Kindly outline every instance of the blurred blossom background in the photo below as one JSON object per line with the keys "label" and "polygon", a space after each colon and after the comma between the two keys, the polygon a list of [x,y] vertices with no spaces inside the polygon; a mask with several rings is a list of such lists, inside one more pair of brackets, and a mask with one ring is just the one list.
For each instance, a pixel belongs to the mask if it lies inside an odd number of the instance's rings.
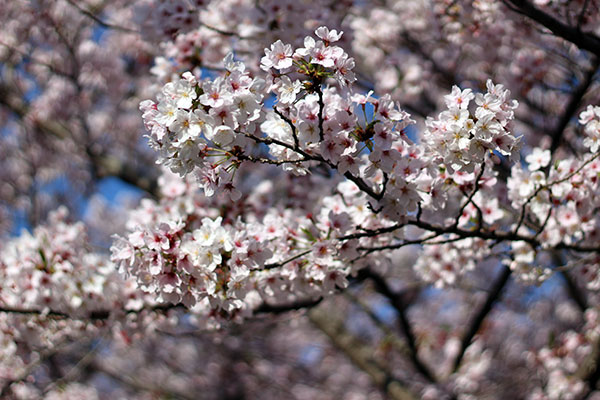
{"label": "blurred blossom background", "polygon": [[[260,65],[266,49],[278,40],[297,48],[321,25],[344,32],[338,44],[355,61],[353,95],[373,93],[361,123],[374,113],[373,103],[387,95],[415,120],[405,133],[417,145],[423,144],[427,123],[444,111],[453,86],[485,94],[487,79],[503,85],[518,102],[511,128],[515,136],[521,136],[519,166],[527,169],[536,148],[552,151],[552,164],[569,157],[582,161],[587,148],[579,113],[600,104],[600,3],[595,0],[434,0],[322,1],[300,0],[0,0],[0,293],[0,398],[13,399],[437,399],[598,399],[600,336],[598,251],[582,254],[563,249],[533,252],[526,271],[515,268],[519,255],[508,243],[494,244],[494,254],[478,258],[477,247],[489,245],[477,238],[427,247],[418,243],[371,256],[368,268],[351,271],[346,289],[287,308],[268,304],[243,320],[209,327],[204,317],[181,307],[166,307],[118,271],[110,256],[116,235],[127,237],[140,223],[155,221],[157,212],[186,214],[186,223],[221,216],[229,225],[250,206],[262,218],[277,203],[282,215],[300,204],[317,203],[340,183],[328,171],[298,178],[273,165],[242,166],[236,174],[244,206],[222,198],[206,198],[194,178],[183,178],[157,163],[139,107],[142,101],[159,97],[164,85],[190,71],[201,80],[229,75],[222,61],[231,52],[251,79],[270,75]],[[490,231],[510,226],[510,160],[496,153],[497,168]],[[570,216],[556,216],[557,243],[590,221],[570,222]],[[404,236],[418,238],[422,230],[407,225]],[[267,110],[279,103],[272,93],[263,100]],[[599,209],[593,197],[590,216]],[[499,258],[511,253],[508,263]]]}

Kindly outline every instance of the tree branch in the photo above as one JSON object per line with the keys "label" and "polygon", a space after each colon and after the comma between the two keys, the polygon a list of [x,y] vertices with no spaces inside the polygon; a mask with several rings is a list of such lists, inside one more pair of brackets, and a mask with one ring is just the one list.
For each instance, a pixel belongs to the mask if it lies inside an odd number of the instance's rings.
{"label": "tree branch", "polygon": [[506,285],[511,274],[511,269],[503,265],[500,273],[496,280],[493,284],[489,291],[485,302],[472,320],[461,342],[461,347],[457,357],[454,362],[453,367],[453,372],[458,371],[466,350],[471,343],[473,338],[480,328],[484,320],[490,312],[494,303],[499,300],[502,291]]}
{"label": "tree branch", "polygon": [[600,340],[596,340],[593,344],[593,346],[591,354],[583,360],[574,376],[580,379],[588,385],[589,391],[582,398],[582,400],[587,399],[596,389],[597,382],[600,378]]}
{"label": "tree branch", "polygon": [[102,362],[96,360],[90,364],[90,367],[125,385],[135,389],[151,393],[160,396],[164,395],[167,398],[177,398],[187,400],[193,400],[198,398],[192,394],[185,393],[173,388],[169,388],[162,385],[158,385],[153,382],[142,381],[122,371],[118,371]]}
{"label": "tree branch", "polygon": [[406,307],[403,303],[399,295],[393,292],[383,277],[370,269],[366,268],[359,272],[359,276],[363,276],[373,281],[376,291],[387,298],[398,314],[398,322],[404,335],[406,338],[409,351],[409,357],[417,370],[421,374],[430,382],[436,382],[434,375],[424,363],[419,359],[416,339],[406,313]]}
{"label": "tree branch", "polygon": [[[0,307],[0,313],[16,314],[34,316],[46,316],[57,319],[86,320],[96,321],[109,319],[114,312],[121,312],[127,314],[137,314],[144,311],[157,312],[165,312],[174,309],[188,309],[182,304],[162,304],[143,308],[138,310],[96,310],[83,315],[65,313],[61,311],[29,309],[14,307]],[[290,303],[284,304],[273,304],[263,303],[254,310],[254,314],[268,313],[279,314],[295,310],[315,307],[323,301],[323,296],[316,299],[305,299]]]}
{"label": "tree branch", "polygon": [[573,300],[574,300],[581,312],[583,312],[589,307],[586,300],[585,296],[577,285],[571,277],[568,271],[559,271],[564,280],[569,294]]}
{"label": "tree branch", "polygon": [[376,385],[380,387],[391,399],[398,400],[417,400],[408,390],[405,383],[395,378],[372,358],[372,351],[359,343],[356,340],[352,335],[344,331],[342,327],[328,316],[315,312],[310,312],[309,317],[310,321],[319,329],[326,334],[334,345],[340,350],[359,368],[368,374]]}
{"label": "tree branch", "polygon": [[74,0],[66,0],[69,4],[75,8],[83,15],[89,18],[95,22],[102,27],[107,29],[111,29],[127,33],[133,33],[140,34],[137,30],[132,29],[105,22],[98,17],[95,13],[82,7]]}
{"label": "tree branch", "polygon": [[287,312],[301,309],[312,308],[318,305],[323,301],[323,297],[319,297],[318,299],[314,299],[300,300],[292,303],[272,305],[267,303],[264,303],[254,310],[254,314],[266,313],[279,314]]}
{"label": "tree branch", "polygon": [[563,23],[549,14],[536,8],[533,4],[526,0],[503,0],[506,5],[512,10],[526,16],[532,20],[542,25],[558,36],[576,45],[581,49],[586,50],[600,57],[600,38],[591,33],[583,32],[577,27],[573,27]]}
{"label": "tree branch", "polygon": [[588,70],[580,84],[572,94],[565,110],[555,129],[550,135],[552,139],[550,150],[552,154],[553,154],[560,144],[562,137],[567,126],[575,114],[583,97],[589,88],[593,81],[593,78],[600,64],[600,57],[595,57],[592,63],[592,68]]}
{"label": "tree branch", "polygon": [[350,301],[358,306],[365,313],[366,313],[376,326],[387,335],[385,341],[389,340],[393,347],[403,355],[410,357],[411,352],[407,345],[403,341],[398,338],[397,333],[392,330],[381,317],[377,315],[367,303],[356,296],[349,291],[345,291],[344,294]]}

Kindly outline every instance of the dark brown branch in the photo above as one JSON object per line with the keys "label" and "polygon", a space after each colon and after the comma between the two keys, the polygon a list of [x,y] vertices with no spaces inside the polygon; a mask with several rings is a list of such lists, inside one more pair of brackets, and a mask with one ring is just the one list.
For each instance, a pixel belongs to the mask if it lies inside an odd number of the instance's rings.
{"label": "dark brown branch", "polygon": [[580,399],[584,400],[589,398],[592,393],[596,390],[596,386],[600,377],[600,341],[596,340],[593,344],[591,354],[588,355],[580,365],[575,375],[578,378],[587,384],[589,391]]}
{"label": "dark brown branch", "polygon": [[133,29],[128,28],[116,25],[106,22],[101,19],[93,12],[85,9],[79,5],[78,5],[76,1],[72,0],[66,0],[69,4],[75,8],[83,15],[89,18],[95,22],[102,27],[107,29],[111,29],[127,33],[134,33],[138,34],[139,32]]}
{"label": "dark brown branch", "polygon": [[152,395],[160,397],[164,396],[167,398],[175,398],[187,400],[191,400],[199,398],[194,395],[186,393],[174,388],[169,388],[162,385],[157,385],[152,382],[142,381],[135,377],[122,371],[118,371],[114,369],[114,366],[110,366],[98,360],[94,360],[90,365],[91,370],[96,370],[119,382],[134,389],[152,393]]}
{"label": "dark brown branch", "polygon": [[532,20],[544,26],[557,36],[562,38],[576,45],[581,49],[586,50],[600,57],[600,38],[591,33],[583,32],[579,29],[565,24],[549,14],[537,8],[527,0],[504,0],[504,2],[510,9],[526,16]]}
{"label": "dark brown branch", "polygon": [[363,257],[374,252],[382,251],[387,250],[394,250],[399,249],[406,246],[413,245],[427,245],[447,243],[463,240],[461,237],[444,240],[441,240],[433,242],[429,241],[443,235],[440,233],[434,233],[429,236],[417,239],[411,240],[405,240],[401,242],[386,245],[371,247],[358,247],[357,250],[364,252],[359,258]]}
{"label": "dark brown branch", "polygon": [[74,319],[78,319],[72,317],[66,313],[54,311],[43,312],[40,310],[29,309],[6,307],[0,307],[0,312],[5,313],[14,314],[29,315],[33,315],[54,317],[60,319],[65,319],[69,318]]}
{"label": "dark brown branch", "polygon": [[[298,148],[291,144],[269,137],[259,137],[246,133],[240,133],[248,138],[258,143],[269,145],[274,144],[290,149],[303,156],[305,159],[300,161],[312,160],[324,163],[333,169],[337,167],[332,163],[317,155],[310,154],[300,148]],[[376,200],[380,200],[382,196],[380,193],[376,193],[372,188],[370,188],[366,182],[360,178],[353,175],[349,172],[345,172],[344,176],[351,181],[356,184],[359,189],[363,192]]]}
{"label": "dark brown branch", "polygon": [[453,226],[457,227],[464,211],[470,202],[474,205],[478,212],[478,230],[481,229],[482,221],[482,215],[481,210],[473,201],[474,196],[479,190],[480,186],[480,182],[485,170],[485,157],[484,160],[481,164],[480,170],[475,179],[474,188],[472,192],[468,196],[465,202],[460,208],[458,212]]}
{"label": "dark brown branch", "polygon": [[126,314],[137,314],[143,311],[149,311],[153,312],[162,311],[167,311],[172,309],[185,307],[180,304],[162,304],[151,307],[147,307],[137,310],[100,310],[92,311],[87,314],[70,314],[65,312],[52,310],[45,310],[29,309],[14,307],[0,307],[0,312],[4,313],[37,316],[45,316],[57,319],[86,320],[104,320],[109,319],[111,315],[117,312],[122,312]]}
{"label": "dark brown branch", "polygon": [[584,312],[589,306],[586,298],[584,293],[583,293],[581,288],[579,288],[571,277],[568,271],[561,271],[560,273],[564,280],[567,288],[568,293],[573,300],[574,300],[581,312]]}
{"label": "dark brown branch", "polygon": [[264,270],[278,268],[283,266],[310,253],[313,249],[309,249],[301,252],[289,258],[275,263],[265,264],[263,267]]}
{"label": "dark brown branch", "polygon": [[370,237],[377,236],[381,234],[388,233],[395,231],[406,225],[404,224],[397,224],[392,226],[376,229],[375,230],[363,229],[363,232],[352,234],[345,236],[339,238],[339,240],[348,240],[360,238],[365,237]]}
{"label": "dark brown branch", "polygon": [[235,32],[231,31],[226,31],[200,21],[200,24],[206,28],[212,31],[220,34],[224,36],[235,37],[242,40],[246,40],[253,39],[253,37],[249,36],[243,36]]}
{"label": "dark brown branch", "polygon": [[325,106],[324,104],[323,97],[323,93],[319,83],[316,89],[318,96],[319,112],[318,116],[319,134],[319,135],[321,143],[324,139],[324,129],[323,125],[324,121],[324,117],[323,115]]}
{"label": "dark brown branch", "polygon": [[402,331],[406,339],[408,347],[410,352],[409,357],[417,370],[422,375],[430,382],[435,382],[436,380],[433,374],[425,364],[419,359],[416,341],[411,325],[406,313],[406,307],[403,303],[399,295],[393,292],[383,277],[369,269],[364,269],[359,272],[359,276],[363,276],[373,281],[376,290],[381,294],[387,298],[398,314],[398,321]]}
{"label": "dark brown branch", "polygon": [[600,57],[595,57],[595,58],[592,64],[592,68],[587,71],[584,78],[576,89],[571,95],[569,102],[555,129],[550,135],[552,139],[550,150],[552,154],[553,154],[560,144],[566,128],[569,123],[575,114],[585,94],[593,82],[593,78],[597,70],[598,70]]}
{"label": "dark brown branch", "polygon": [[[455,241],[467,238],[478,238],[486,240],[491,240],[497,243],[505,242],[523,241],[531,245],[534,249],[542,246],[542,242],[536,237],[539,235],[528,236],[513,232],[507,232],[492,230],[470,230],[464,229],[454,226],[439,226],[418,219],[408,221],[404,224],[395,225],[377,230],[369,230],[341,237],[340,240],[358,239],[364,237],[373,237],[385,233],[390,233],[407,225],[411,225],[436,234],[434,237],[446,234],[450,235],[452,234],[458,236],[450,241]],[[552,248],[556,250],[570,250],[583,253],[600,253],[600,246],[573,244],[568,244],[564,242],[560,242]],[[365,248],[364,250],[378,251],[378,250],[398,248],[410,244],[419,244],[426,240],[430,240],[432,237],[385,246],[378,248]]]}
{"label": "dark brown branch", "polygon": [[273,107],[274,112],[287,123],[290,128],[292,132],[294,143],[295,148],[300,148],[299,142],[295,125],[293,123],[290,119],[277,109],[277,107]]}
{"label": "dark brown branch", "polygon": [[340,323],[334,320],[330,317],[316,312],[310,312],[309,317],[310,321],[320,330],[327,335],[335,347],[342,351],[351,361],[355,365],[370,376],[373,382],[387,395],[386,398],[397,400],[415,400],[415,398],[407,389],[407,384],[392,376],[391,373],[381,366],[372,356],[373,351],[365,346],[360,344],[353,336],[344,330]]}
{"label": "dark brown branch", "polygon": [[506,266],[502,266],[501,272],[493,284],[489,291],[485,302],[472,320],[461,342],[461,347],[453,366],[453,370],[454,372],[458,371],[466,350],[471,343],[473,338],[479,330],[484,320],[490,312],[495,302],[499,300],[502,291],[506,285],[511,274],[511,270]]}
{"label": "dark brown branch", "polygon": [[[526,236],[512,232],[507,232],[485,231],[486,230],[476,231],[466,230],[458,228],[437,226],[423,221],[411,221],[407,224],[416,226],[429,231],[444,234],[454,234],[464,238],[478,238],[500,242],[509,241],[507,242],[519,241],[523,241],[529,244],[534,248],[541,247],[542,243],[534,237]],[[561,242],[556,245],[552,248],[559,250],[571,250],[584,253],[596,253],[600,252],[600,246],[586,246],[574,244],[569,244]]]}
{"label": "dark brown branch", "polygon": [[271,305],[266,303],[264,303],[255,310],[255,314],[264,313],[280,314],[291,311],[303,309],[312,308],[318,305],[323,301],[323,297],[319,297],[318,299],[314,299],[300,300],[292,303],[286,304]]}
{"label": "dark brown branch", "polygon": [[[34,316],[45,316],[58,319],[84,320],[97,321],[109,319],[114,313],[137,314],[144,311],[155,312],[165,312],[175,309],[186,309],[183,304],[162,304],[150,307],[145,307],[139,310],[101,310],[93,311],[87,314],[70,314],[65,312],[52,310],[46,311],[34,309],[29,309],[13,307],[0,307],[0,313],[16,314]],[[264,303],[254,310],[255,314],[264,313],[271,313],[278,314],[290,311],[314,307],[321,303],[324,298],[320,297],[317,299],[307,299],[285,304],[277,304],[273,305]]]}
{"label": "dark brown branch", "polygon": [[391,329],[383,318],[375,313],[372,308],[367,303],[357,296],[351,293],[351,291],[347,291],[343,293],[351,302],[359,307],[371,320],[377,327],[379,329],[386,334],[386,341],[390,341],[391,345],[404,356],[410,356],[410,351],[405,343],[399,339],[396,332],[392,329]]}

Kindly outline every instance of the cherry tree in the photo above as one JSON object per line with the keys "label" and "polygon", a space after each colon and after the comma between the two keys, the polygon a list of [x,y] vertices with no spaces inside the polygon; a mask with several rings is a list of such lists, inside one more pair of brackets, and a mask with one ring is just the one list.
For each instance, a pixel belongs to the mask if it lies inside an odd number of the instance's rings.
{"label": "cherry tree", "polygon": [[600,84],[600,5],[594,1],[531,0],[318,1],[16,0],[0,6],[0,116],[1,120],[0,244],[0,398],[274,398],[473,399],[477,398],[598,399],[600,339]]}

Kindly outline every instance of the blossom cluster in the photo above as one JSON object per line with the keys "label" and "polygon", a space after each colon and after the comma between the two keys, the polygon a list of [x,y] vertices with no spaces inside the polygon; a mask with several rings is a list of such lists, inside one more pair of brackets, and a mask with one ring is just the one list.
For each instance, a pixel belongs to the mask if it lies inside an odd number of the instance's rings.
{"label": "blossom cluster", "polygon": [[478,262],[491,253],[490,243],[480,239],[467,239],[458,242],[435,245],[429,245],[424,247],[423,252],[415,265],[415,270],[423,280],[432,282],[435,286],[439,287],[456,285],[458,279],[466,272],[474,270]]}
{"label": "blossom cluster", "polygon": [[[407,140],[404,130],[413,120],[386,96],[377,100],[369,96],[353,95],[346,89],[355,79],[352,69],[355,64],[341,48],[333,45],[343,34],[321,27],[315,31],[320,40],[307,37],[304,46],[295,50],[279,41],[266,50],[262,62],[262,68],[271,72],[266,81],[256,78],[251,79],[242,63],[234,61],[232,54],[225,58],[226,76],[198,83],[192,73],[185,73],[184,78],[165,85],[158,102],[144,101],[141,106],[152,144],[160,153],[159,161],[182,175],[194,172],[208,197],[217,191],[226,191],[234,201],[240,196],[233,183],[234,172],[242,162],[247,161],[281,164],[287,170],[302,174],[316,161],[326,162],[343,174],[359,175],[359,165],[365,165],[366,159],[360,155],[366,146],[372,151],[369,160],[373,165],[369,174],[373,175],[383,158],[387,157],[386,168],[391,168],[395,161],[388,156],[394,141]],[[364,109],[368,102],[376,107],[371,120],[360,123],[355,108]],[[263,98],[270,91],[277,96],[278,104],[273,111],[263,111]],[[275,161],[256,156],[255,143],[266,143]],[[389,191],[407,191],[403,180],[392,180]],[[342,91],[332,86],[323,90],[321,85],[331,78]],[[414,189],[410,196],[413,210],[417,199]]]}
{"label": "blossom cluster", "polygon": [[[36,364],[43,355],[36,352],[40,349],[51,351],[59,348],[69,340],[97,334],[102,325],[93,321],[111,320],[110,328],[117,335],[123,335],[127,330],[133,331],[134,322],[143,308],[153,306],[155,302],[138,289],[134,281],[125,279],[104,254],[93,252],[83,223],[69,223],[67,209],[62,207],[50,214],[47,224],[37,226],[31,234],[25,231],[19,236],[5,243],[0,250],[0,307],[3,311],[0,317],[0,340],[2,347],[0,354],[0,384],[4,385],[11,380],[19,381],[30,375],[30,366]],[[25,384],[12,388],[17,393],[22,393],[24,398],[37,398],[41,395]],[[124,320],[129,322],[121,325]]]}
{"label": "blossom cluster", "polygon": [[88,316],[98,311],[117,310],[136,310],[142,307],[145,300],[132,281],[124,281],[112,263],[108,262],[101,254],[90,252],[83,223],[71,224],[67,222],[68,213],[65,208],[61,208],[51,214],[46,225],[38,226],[31,234],[26,232],[6,244],[0,253],[0,272],[2,279],[0,298],[4,307],[43,312],[50,311],[66,314],[75,317]]}
{"label": "blossom cluster", "polygon": [[[599,179],[600,173],[600,163],[598,150],[592,154],[588,153],[584,159],[566,158],[550,163],[550,151],[537,148],[525,159],[529,162],[527,171],[519,165],[514,165],[507,183],[508,195],[514,209],[522,210],[520,216],[516,218],[515,229],[522,233],[530,233],[539,238],[545,249],[562,243],[566,245],[592,246],[598,242],[600,231],[600,222],[596,216],[596,206],[600,193]],[[538,250],[523,241],[512,242],[514,257],[510,264],[512,269],[524,271],[538,271],[524,280],[532,282],[544,280],[552,274],[548,267],[539,267]],[[598,263],[597,257],[592,253],[569,266],[582,275],[586,286],[591,289],[598,287],[596,270]],[[586,117],[584,111],[581,118]]]}
{"label": "blossom cluster", "polygon": [[[234,205],[225,198],[215,196],[208,198],[198,191],[193,176],[185,179],[166,172],[161,178],[164,197],[159,203],[145,199],[129,219],[127,236],[117,237],[112,249],[112,258],[126,274],[132,276],[141,290],[158,298],[161,303],[182,304],[199,316],[207,317],[209,323],[247,316],[263,303],[284,303],[295,299],[314,298],[328,294],[346,286],[349,269],[337,253],[343,251],[343,246],[329,239],[328,234],[342,235],[352,224],[349,214],[338,208],[340,200],[327,202],[328,207],[302,200],[302,204],[311,204],[310,210],[286,210],[269,198],[273,187],[261,185],[244,190],[246,195]],[[307,193],[297,192],[296,182],[289,182],[284,190],[288,192],[287,201],[299,200]],[[261,168],[253,168],[252,174],[261,174]],[[311,193],[316,199],[323,194]],[[244,174],[244,166],[238,173]],[[300,177],[305,180],[317,178]]]}
{"label": "blossom cluster", "polygon": [[600,106],[595,106],[589,105],[585,111],[580,114],[579,123],[584,126],[585,137],[582,144],[587,148],[589,148],[591,153],[596,153],[600,147]]}
{"label": "blossom cluster", "polygon": [[544,400],[575,399],[584,394],[586,389],[585,376],[585,364],[593,353],[595,344],[600,337],[600,317],[597,308],[590,308],[585,311],[585,324],[581,331],[569,330],[563,333],[553,342],[539,350],[528,354],[528,360],[531,365],[542,366],[544,373],[543,388],[538,388],[529,395],[528,400]]}
{"label": "blossom cluster", "polygon": [[[157,103],[149,100],[141,104],[152,146],[159,151],[161,163],[182,176],[195,175],[207,196],[220,192],[235,201],[243,196],[235,177],[240,166],[250,164],[275,164],[297,175],[305,175],[321,165],[336,171],[363,194],[360,204],[381,220],[372,229],[385,229],[394,223],[405,223],[416,213],[430,221],[470,230],[510,228],[523,237],[531,233],[531,224],[538,224],[538,236],[550,245],[575,243],[585,237],[592,241],[597,229],[591,206],[596,190],[597,161],[593,158],[582,162],[569,158],[550,165],[549,151],[536,148],[526,157],[528,171],[516,163],[507,184],[512,209],[503,208],[496,183],[498,172],[493,160],[519,159],[521,140],[514,135],[512,123],[517,105],[503,85],[497,85],[488,80],[485,94],[455,87],[444,99],[447,107],[436,119],[429,118],[418,145],[409,138],[410,125],[415,122],[387,95],[377,99],[371,94],[353,94],[354,62],[342,48],[335,45],[343,33],[320,26],[315,32],[318,40],[306,36],[303,47],[295,48],[278,40],[266,49],[260,67],[269,74],[264,78],[251,77],[245,66],[230,54],[225,59],[225,75],[201,81],[188,71],[179,79],[164,86]],[[173,301],[193,305],[207,295],[186,293],[186,285],[196,286],[199,277],[195,275],[192,281],[171,275],[168,268],[185,271],[184,264],[193,259],[212,273],[223,260],[230,262],[230,246],[201,250],[218,256],[216,262],[193,254],[192,250],[166,258],[172,265],[163,271],[164,252],[180,252],[189,236],[198,242],[198,235],[181,220],[169,219],[136,238],[130,237],[127,251],[119,259],[131,258],[130,265],[154,265],[151,272],[158,280],[145,288]],[[439,285],[451,284],[486,255],[487,241],[459,240],[451,235],[441,237],[457,243],[427,249],[417,268],[423,278]],[[527,241],[517,240],[511,244],[511,256],[504,260],[523,282],[540,282],[550,275],[549,268],[533,266],[538,250]],[[351,213],[331,213],[309,239],[321,245],[322,253],[335,255],[341,243],[330,242],[332,233],[322,227],[343,226],[345,234],[360,236],[355,228],[368,229],[360,223],[351,223]],[[356,246],[365,251],[352,251],[357,261],[379,246],[389,245],[405,239],[397,231],[395,236],[382,236],[376,240],[363,237],[360,242],[340,240],[344,250]],[[136,249],[145,248],[142,237],[159,237],[163,243],[136,261]],[[227,222],[228,237],[263,229],[238,222]],[[581,115],[589,137],[594,131],[594,110],[590,109]],[[434,260],[454,253],[455,248],[465,262]],[[271,238],[260,245],[269,245],[274,256],[281,251]],[[276,103],[270,111],[264,104],[269,94],[275,95]],[[213,291],[220,279],[212,277],[206,290]],[[243,305],[232,306],[217,302],[217,307],[230,311]],[[437,245],[423,233],[421,239],[425,246]],[[536,221],[523,218],[529,209]],[[589,174],[590,184],[585,184],[581,174]],[[589,223],[580,227],[580,218]],[[218,224],[214,218],[205,224]]]}
{"label": "blossom cluster", "polygon": [[160,152],[159,160],[174,171],[183,175],[197,169],[196,173],[201,181],[207,195],[211,195],[216,187],[222,187],[230,183],[231,178],[227,166],[217,163],[209,162],[207,158],[213,156],[220,158],[225,151],[244,144],[244,138],[235,134],[235,130],[253,131],[260,116],[260,103],[263,97],[260,91],[263,81],[249,77],[242,64],[234,62],[231,55],[225,60],[229,73],[226,77],[220,77],[212,81],[206,81],[200,86],[196,78],[190,73],[184,74],[184,79],[169,83],[164,87],[158,102],[144,101],[140,107],[144,113],[144,119],[147,127],[151,132],[151,145]]}
{"label": "blossom cluster", "polygon": [[[552,120],[567,122],[577,93],[596,105],[595,58],[515,16],[505,7],[520,9],[519,2],[449,0],[374,2],[357,1],[327,2],[282,0],[113,0],[101,2],[10,2],[2,14],[0,119],[4,127],[0,148],[0,234],[10,231],[14,213],[25,210],[33,226],[60,200],[61,190],[46,190],[45,184],[59,178],[80,189],[105,176],[116,176],[155,194],[152,157],[139,146],[139,120],[133,110],[142,98],[159,97],[141,105],[152,146],[160,153],[160,162],[185,179],[166,174],[159,179],[162,201],[143,200],[128,222],[128,232],[115,241],[112,258],[131,279],[119,278],[113,265],[88,242],[82,224],[67,223],[64,211],[53,214],[48,224],[3,243],[0,252],[0,343],[0,379],[25,380],[30,349],[51,348],[76,332],[92,335],[100,325],[120,332],[116,342],[132,343],[133,320],[149,309],[170,310],[182,304],[194,310],[185,321],[195,321],[200,314],[226,319],[307,299],[317,300],[369,274],[353,275],[362,267],[380,273],[398,290],[401,301],[412,294],[415,275],[436,286],[456,285],[470,288],[464,299],[458,290],[428,290],[409,311],[420,349],[414,360],[429,353],[427,364],[439,366],[434,373],[461,398],[486,397],[478,389],[495,386],[484,375],[503,375],[487,362],[503,359],[487,334],[508,320],[516,302],[508,302],[481,327],[460,367],[449,365],[457,355],[469,305],[438,326],[444,312],[423,312],[425,303],[477,305],[472,288],[488,287],[488,267],[504,263],[518,281],[540,284],[556,271],[568,272],[578,286],[597,291],[600,286],[598,199],[600,107],[590,106],[580,115],[578,131],[570,121],[564,131],[545,136]],[[546,387],[552,399],[581,395],[582,385],[573,366],[587,356],[596,335],[568,333],[539,358],[549,371],[564,362],[564,371],[550,373]],[[598,7],[588,1],[531,0],[532,5],[567,25],[577,20],[578,40],[599,32]],[[11,385],[15,397],[96,397],[94,391],[73,383],[29,394],[25,385]],[[521,338],[501,348],[520,354],[531,342]],[[107,232],[117,217],[90,216]],[[521,102],[518,114],[507,89],[486,79],[504,83]],[[510,284],[511,298],[530,289]],[[149,297],[169,304],[141,307]],[[161,341],[163,352],[171,352],[173,342]],[[523,145],[525,158],[511,168]],[[595,302],[597,293],[587,291],[588,302]],[[141,350],[149,341],[133,340]],[[451,94],[444,97],[445,88],[455,83]],[[378,353],[388,348],[378,339]],[[411,376],[399,367],[400,379]],[[432,299],[443,292],[446,302]],[[354,322],[355,312],[341,322]],[[371,295],[372,284],[360,288]]]}
{"label": "blossom cluster", "polygon": [[[439,161],[444,163],[451,171],[458,170],[473,171],[474,166],[482,163],[487,152],[495,151],[504,156],[514,157],[519,149],[518,140],[510,131],[510,122],[514,117],[514,111],[519,103],[509,99],[510,92],[501,85],[495,85],[488,79],[487,86],[488,92],[484,94],[480,93],[475,94],[469,89],[461,90],[455,86],[450,94],[444,97],[448,110],[441,113],[437,119],[429,119],[424,137],[427,148],[436,154]],[[469,105],[473,99],[477,106],[473,114],[469,111]]]}
{"label": "blossom cluster", "polygon": [[[265,249],[260,237],[252,236],[233,235],[231,227],[221,226],[222,219],[203,218],[200,222],[199,227],[189,232],[184,232],[184,223],[174,224],[163,223],[155,227],[137,230],[129,235],[127,241],[122,241],[120,246],[115,249],[114,260],[119,262],[127,273],[135,277],[141,289],[158,297],[159,301],[175,304],[181,303],[190,308],[206,299],[212,308],[230,313],[241,308],[250,286],[250,272],[264,265],[265,260],[270,258],[270,252]],[[243,228],[251,228],[251,226],[238,227],[238,232],[244,232]]]}

